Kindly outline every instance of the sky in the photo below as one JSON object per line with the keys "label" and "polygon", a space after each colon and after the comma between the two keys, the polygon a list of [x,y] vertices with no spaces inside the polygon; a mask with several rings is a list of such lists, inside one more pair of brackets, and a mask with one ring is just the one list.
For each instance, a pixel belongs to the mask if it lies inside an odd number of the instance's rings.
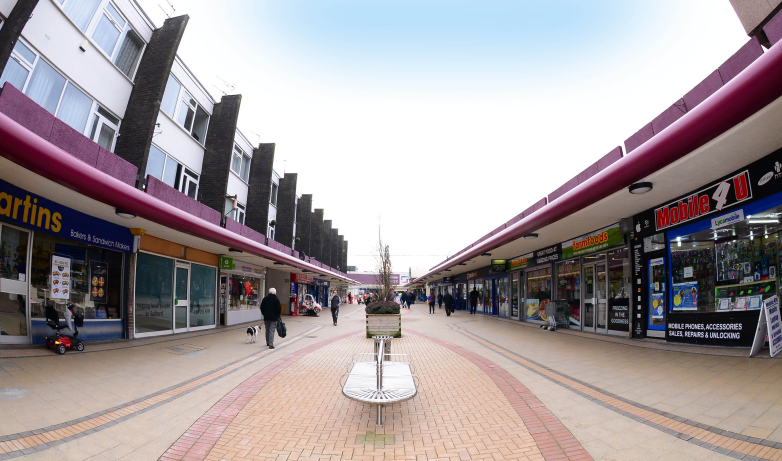
{"label": "sky", "polygon": [[617,146],[706,77],[748,40],[728,0],[546,0],[479,0],[137,0],[159,27],[167,15],[189,14],[190,19],[178,53],[217,100],[224,93],[243,95],[239,126],[251,142],[276,143],[275,170],[298,173],[297,194],[313,194],[313,208],[321,208],[349,243],[348,263],[363,271],[373,271],[379,233],[390,248],[395,272],[419,274],[463,248],[538,201]]}

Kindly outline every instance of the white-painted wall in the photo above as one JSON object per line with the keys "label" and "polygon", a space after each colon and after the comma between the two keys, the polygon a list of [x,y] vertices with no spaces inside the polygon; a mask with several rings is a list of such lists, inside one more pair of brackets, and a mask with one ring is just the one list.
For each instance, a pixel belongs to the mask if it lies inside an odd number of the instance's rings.
{"label": "white-painted wall", "polygon": [[152,142],[175,159],[201,176],[204,153],[204,147],[199,143],[177,123],[160,110],[157,121],[160,125],[156,130],[157,133],[153,138]]}
{"label": "white-painted wall", "polygon": [[229,173],[227,188],[227,195],[232,196],[237,194],[237,200],[241,203],[247,205],[248,185],[243,181],[231,170]]}
{"label": "white-painted wall", "polygon": [[177,57],[172,66],[172,71],[171,72],[175,77],[203,108],[210,116],[212,115],[215,101],[200,84],[177,55]]}

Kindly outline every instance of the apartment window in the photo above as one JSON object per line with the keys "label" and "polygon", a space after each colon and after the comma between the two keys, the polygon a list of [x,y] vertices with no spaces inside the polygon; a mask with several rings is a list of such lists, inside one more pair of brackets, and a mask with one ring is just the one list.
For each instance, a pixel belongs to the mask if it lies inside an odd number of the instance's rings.
{"label": "apartment window", "polygon": [[270,203],[274,206],[276,207],[277,206],[278,186],[276,183],[272,182]]}
{"label": "apartment window", "polygon": [[115,65],[129,78],[133,79],[139,60],[144,43],[133,30],[127,30],[123,41],[114,59]]}
{"label": "apartment window", "polygon": [[204,144],[210,116],[182,86],[172,75],[170,75],[167,84],[163,99],[161,103],[161,110],[175,120],[197,141],[201,144]]}
{"label": "apartment window", "polygon": [[269,225],[267,229],[267,235],[268,239],[274,240],[275,236],[275,228],[270,225]]}
{"label": "apartment window", "polygon": [[151,175],[172,187],[187,195],[191,198],[196,199],[198,189],[199,175],[189,169],[164,152],[153,144],[150,149],[145,176]]}
{"label": "apartment window", "polygon": [[101,49],[109,56],[113,55],[119,39],[123,32],[127,23],[123,17],[111,3],[107,3],[100,16],[96,26],[92,33],[92,38]]}
{"label": "apartment window", "polygon": [[115,117],[102,107],[96,104],[96,108],[92,114],[92,120],[89,137],[95,142],[104,148],[111,151],[113,150],[119,123],[119,119]]}
{"label": "apartment window", "polygon": [[[36,53],[25,43],[20,38],[13,49],[12,54],[0,79],[0,84],[9,82],[23,92],[35,102],[81,133],[87,133],[87,122],[94,105],[93,100],[62,75]],[[113,116],[115,130],[120,120]]]}
{"label": "apartment window", "polygon": [[102,0],[57,0],[62,6],[65,13],[76,25],[82,32],[86,32]]}
{"label": "apartment window", "polygon": [[249,174],[251,158],[235,143],[231,165],[231,170],[246,182],[249,182]]}
{"label": "apartment window", "polygon": [[241,224],[245,224],[246,209],[245,205],[238,202],[236,202],[236,209],[234,209],[234,198],[226,198],[224,214],[227,217],[233,219]]}

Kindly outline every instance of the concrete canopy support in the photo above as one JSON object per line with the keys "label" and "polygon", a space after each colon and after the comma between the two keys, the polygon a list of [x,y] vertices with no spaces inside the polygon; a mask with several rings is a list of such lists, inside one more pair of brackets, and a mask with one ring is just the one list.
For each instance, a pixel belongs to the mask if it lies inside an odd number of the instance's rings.
{"label": "concrete canopy support", "polygon": [[205,150],[201,177],[199,183],[198,201],[223,214],[225,213],[225,196],[227,191],[228,179],[233,152],[234,140],[236,134],[239,112],[241,104],[242,95],[227,95],[222,97],[220,102],[214,106],[205,143]]}
{"label": "concrete canopy support", "polygon": [[293,238],[297,237],[301,240],[295,245],[295,249],[303,253],[308,256],[311,256],[311,240],[310,235],[311,231],[312,213],[311,209],[312,205],[312,194],[303,194],[298,201],[297,209],[296,230],[296,234]]}
{"label": "concrete canopy support", "polygon": [[773,17],[782,9],[782,0],[729,0],[740,21],[746,33],[750,36],[757,36],[764,45],[768,46],[769,44],[764,32],[763,28],[769,21]]}
{"label": "concrete canopy support", "polygon": [[344,272],[347,272],[348,262],[348,257],[347,259],[348,251],[348,242],[347,240],[343,240],[343,244],[342,253],[343,251],[342,260],[342,266],[341,270]]}
{"label": "concrete canopy support", "polygon": [[280,180],[279,185],[277,209],[277,220],[275,236],[276,241],[294,249],[294,224],[296,217],[296,197],[297,177],[297,173],[286,173]]}
{"label": "concrete canopy support", "polygon": [[245,225],[256,231],[266,235],[268,228],[268,220],[275,147],[275,143],[269,143],[265,144],[260,144],[257,149],[254,149],[251,164]]}
{"label": "concrete canopy support", "polygon": [[[22,31],[26,25],[39,1],[37,0],[17,0],[8,17],[5,21],[0,29],[0,74],[1,76],[7,63]],[[19,88],[20,92],[23,89]]]}
{"label": "concrete canopy support", "polygon": [[334,262],[334,267],[341,271],[345,271],[343,246],[344,244],[344,236],[338,234],[336,238],[336,245],[334,245],[334,253],[332,257],[332,262]]}
{"label": "concrete canopy support", "polygon": [[115,154],[137,167],[140,180],[137,180],[137,187],[141,188],[145,177],[148,155],[155,129],[162,99],[177,51],[189,19],[187,14],[165,20],[163,26],[153,32],[152,37],[145,49],[136,73],[134,85],[120,129],[115,148]]}
{"label": "concrete canopy support", "polygon": [[331,235],[331,242],[330,249],[331,253],[330,260],[330,266],[333,268],[338,268],[341,264],[341,247],[339,243],[339,230],[336,228],[332,228]]}
{"label": "concrete canopy support", "polygon": [[323,247],[324,211],[323,209],[315,209],[311,216],[310,245],[311,256],[318,260],[319,262],[323,262],[323,256],[322,251]]}
{"label": "concrete canopy support", "polygon": [[332,266],[331,261],[331,247],[332,225],[332,220],[324,220],[323,224],[322,235],[322,248],[321,250],[322,258],[321,262],[329,266]]}

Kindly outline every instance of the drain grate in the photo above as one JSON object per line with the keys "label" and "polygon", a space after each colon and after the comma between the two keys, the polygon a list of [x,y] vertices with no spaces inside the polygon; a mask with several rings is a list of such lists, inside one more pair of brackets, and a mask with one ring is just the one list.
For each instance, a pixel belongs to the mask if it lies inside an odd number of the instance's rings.
{"label": "drain grate", "polygon": [[159,349],[169,353],[180,355],[196,355],[201,353],[207,348],[205,347],[185,344],[181,344]]}

